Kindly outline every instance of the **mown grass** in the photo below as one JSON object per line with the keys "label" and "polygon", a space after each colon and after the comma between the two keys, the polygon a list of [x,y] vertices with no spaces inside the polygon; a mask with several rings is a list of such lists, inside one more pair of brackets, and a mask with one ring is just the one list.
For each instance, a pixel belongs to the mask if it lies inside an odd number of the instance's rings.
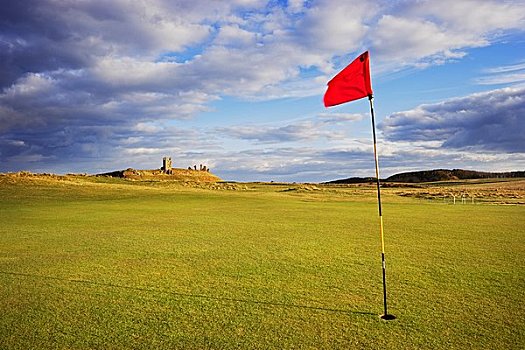
{"label": "mown grass", "polygon": [[381,321],[382,295],[377,212],[373,190],[355,188],[337,191],[287,191],[287,185],[251,185],[248,191],[220,191],[198,190],[167,184],[145,184],[110,180],[81,179],[74,182],[40,181],[0,182],[0,349],[238,349],[336,348],[467,349],[521,349],[525,341],[524,301],[525,275],[525,210],[524,206],[462,205],[454,206],[385,194],[384,213],[386,236],[390,311],[398,317],[395,321]]}

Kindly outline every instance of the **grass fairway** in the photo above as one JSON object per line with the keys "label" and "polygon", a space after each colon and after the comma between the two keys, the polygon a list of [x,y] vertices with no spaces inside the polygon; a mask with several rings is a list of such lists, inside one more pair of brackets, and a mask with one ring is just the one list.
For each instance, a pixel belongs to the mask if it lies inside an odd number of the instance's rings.
{"label": "grass fairway", "polygon": [[244,191],[199,190],[171,184],[140,183],[117,180],[76,179],[65,181],[26,179],[12,181],[2,177],[0,184],[0,349],[240,349],[522,349],[525,343],[525,205],[452,205],[397,196],[385,189],[384,210],[390,311],[399,318],[386,322],[377,317],[382,311],[380,246],[374,190],[356,188],[320,191],[295,191],[279,185],[248,185]]}

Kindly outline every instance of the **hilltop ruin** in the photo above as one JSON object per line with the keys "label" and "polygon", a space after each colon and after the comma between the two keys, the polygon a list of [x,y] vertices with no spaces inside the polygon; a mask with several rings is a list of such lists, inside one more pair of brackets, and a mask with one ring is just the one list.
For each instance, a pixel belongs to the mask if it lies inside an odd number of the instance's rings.
{"label": "hilltop ruin", "polygon": [[200,164],[198,168],[197,165],[190,166],[186,169],[178,168],[174,168],[172,162],[172,158],[168,156],[162,157],[162,165],[159,169],[147,170],[139,170],[131,168],[100,174],[97,176],[106,176],[124,178],[136,180],[163,180],[182,181],[205,182],[218,182],[223,180],[211,173],[210,169],[205,165]]}

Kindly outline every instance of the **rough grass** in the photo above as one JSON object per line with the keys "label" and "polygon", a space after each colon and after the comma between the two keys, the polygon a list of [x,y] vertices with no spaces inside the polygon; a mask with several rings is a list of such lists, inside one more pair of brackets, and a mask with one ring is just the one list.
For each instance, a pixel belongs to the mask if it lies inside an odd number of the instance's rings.
{"label": "rough grass", "polygon": [[399,189],[385,189],[384,213],[386,236],[390,311],[398,317],[395,321],[381,321],[382,298],[377,211],[372,187],[327,187],[251,184],[239,188],[197,189],[174,183],[139,183],[122,180],[85,178],[13,180],[1,177],[0,190],[0,348],[5,349],[254,349],[322,348],[481,349],[521,349],[525,341],[524,301],[525,275],[525,206],[453,205],[394,195]]}
{"label": "rough grass", "polygon": [[[396,191],[394,191],[397,195],[434,200],[440,200],[446,203],[453,203],[455,197],[456,203],[481,203],[504,204],[516,204],[521,205],[525,204],[525,180],[521,179],[476,179],[478,180],[448,181],[421,184],[406,188],[402,187]],[[393,184],[394,187],[399,185]]]}

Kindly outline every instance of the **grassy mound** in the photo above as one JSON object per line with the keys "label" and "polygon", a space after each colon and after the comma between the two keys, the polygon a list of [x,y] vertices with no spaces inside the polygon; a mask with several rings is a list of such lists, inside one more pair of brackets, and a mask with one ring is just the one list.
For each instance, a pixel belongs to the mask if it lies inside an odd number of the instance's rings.
{"label": "grassy mound", "polygon": [[215,182],[222,181],[222,179],[215,175],[207,171],[185,169],[173,168],[169,174],[168,174],[163,171],[158,169],[154,170],[139,170],[128,168],[129,169],[100,174],[97,176],[106,176],[123,178],[136,180],[181,181],[206,182]]}

